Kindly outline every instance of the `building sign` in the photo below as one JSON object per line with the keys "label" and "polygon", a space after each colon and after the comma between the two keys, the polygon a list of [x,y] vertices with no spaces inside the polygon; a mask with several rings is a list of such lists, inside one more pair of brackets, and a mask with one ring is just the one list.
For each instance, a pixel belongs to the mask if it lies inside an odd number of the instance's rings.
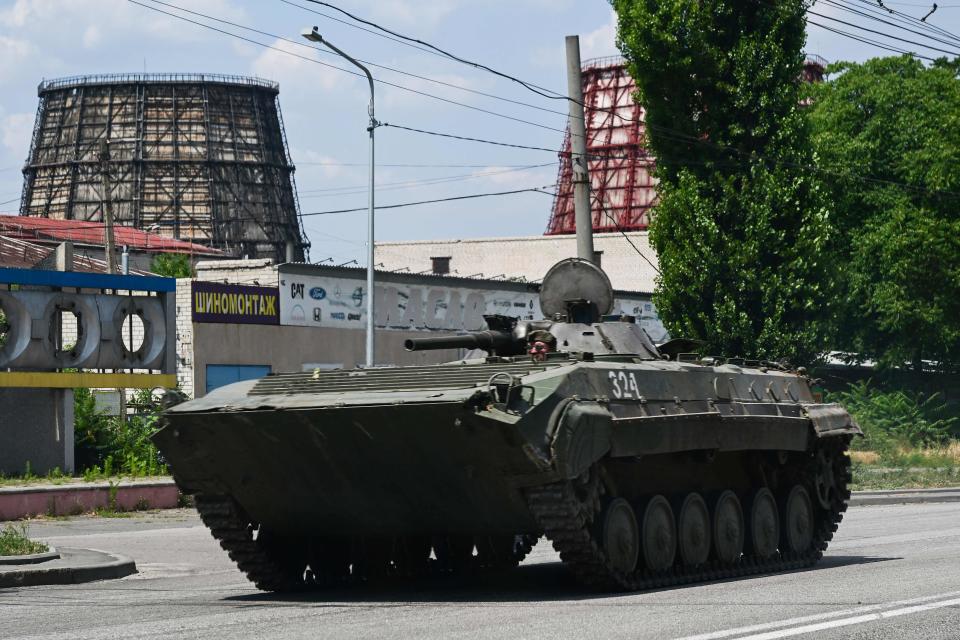
{"label": "building sign", "polygon": [[[375,326],[388,330],[457,331],[486,329],[484,315],[498,314],[528,320],[542,320],[538,293],[534,291],[448,286],[431,284],[406,284],[385,282],[376,285]],[[363,329],[366,323],[366,282],[360,279],[280,273],[280,323],[285,325]],[[634,315],[655,341],[663,340],[666,333],[649,298],[616,297],[613,313]]]}
{"label": "building sign", "polygon": [[192,317],[194,322],[203,323],[256,324],[266,324],[275,325],[280,323],[278,288],[222,284],[213,282],[193,281],[191,285],[191,297]]}

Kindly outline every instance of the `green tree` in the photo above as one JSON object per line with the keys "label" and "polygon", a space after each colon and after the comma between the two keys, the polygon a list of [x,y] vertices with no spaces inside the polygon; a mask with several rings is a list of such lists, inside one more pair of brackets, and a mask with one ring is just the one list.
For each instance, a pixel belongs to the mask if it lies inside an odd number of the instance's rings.
{"label": "green tree", "polygon": [[189,255],[185,254],[158,254],[151,262],[150,271],[161,276],[177,278],[188,278],[193,276],[192,262]]}
{"label": "green tree", "polygon": [[828,210],[817,179],[805,168],[812,160],[799,83],[802,67],[806,4],[801,0],[784,0],[769,3],[750,0],[612,0],[619,17],[618,41],[638,86],[638,100],[645,106],[648,143],[657,160],[659,202],[651,227],[651,241],[658,254],[662,273],[654,298],[666,326],[675,335],[703,339],[709,352],[810,361],[826,346],[822,325],[830,293],[826,247],[829,236]]}
{"label": "green tree", "polygon": [[909,56],[873,59],[862,64],[842,63],[830,66],[831,80],[810,88],[810,119],[818,161],[828,174],[836,215],[836,250],[842,278],[836,336],[838,347],[892,367],[910,363],[919,373],[924,360],[937,362],[946,370],[960,362],[960,81],[957,77],[958,63],[942,61],[928,67]]}

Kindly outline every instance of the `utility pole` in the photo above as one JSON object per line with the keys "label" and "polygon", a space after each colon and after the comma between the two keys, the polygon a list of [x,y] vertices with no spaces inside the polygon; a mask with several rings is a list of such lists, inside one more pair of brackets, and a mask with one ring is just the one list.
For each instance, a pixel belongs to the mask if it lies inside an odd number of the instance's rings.
{"label": "utility pole", "polygon": [[110,161],[109,140],[105,138],[100,141],[99,159],[101,166],[102,192],[101,208],[105,227],[105,247],[106,259],[109,274],[117,274],[117,268],[115,250],[113,210],[112,205],[112,191],[110,175]]}
{"label": "utility pole", "polygon": [[567,66],[569,103],[569,119],[574,197],[575,221],[578,257],[593,262],[595,257],[593,245],[592,224],[592,214],[590,204],[590,184],[586,146],[586,126],[581,71],[579,39],[577,35],[566,36],[566,56]]}
{"label": "utility pole", "polygon": [[370,99],[367,110],[369,118],[367,130],[369,137],[369,177],[368,212],[366,281],[367,285],[365,365],[368,369],[374,366],[375,356],[375,286],[374,281],[375,257],[375,129],[382,124],[376,120],[374,106],[374,81],[370,72],[364,65],[322,37],[316,26],[303,30],[301,35],[308,40],[325,46],[361,70],[369,81]]}

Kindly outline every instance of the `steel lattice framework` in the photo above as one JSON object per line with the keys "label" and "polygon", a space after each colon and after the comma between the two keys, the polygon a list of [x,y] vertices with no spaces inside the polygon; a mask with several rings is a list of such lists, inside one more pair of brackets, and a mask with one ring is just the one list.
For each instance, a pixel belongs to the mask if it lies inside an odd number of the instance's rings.
{"label": "steel lattice framework", "polygon": [[[639,230],[647,228],[650,212],[656,198],[653,158],[645,148],[644,108],[632,99],[636,86],[622,58],[612,57],[585,61],[582,71],[586,124],[588,163],[591,185],[591,207],[594,232]],[[575,234],[575,222],[569,129],[562,147],[556,194],[546,235]]]}
{"label": "steel lattice framework", "polygon": [[[636,84],[628,72],[625,60],[619,56],[585,61],[582,71],[586,124],[588,163],[591,186],[591,210],[594,232],[638,231],[646,229],[656,202],[656,180],[653,176],[654,159],[645,148],[644,108],[633,100]],[[575,222],[569,128],[561,152],[556,195],[545,235],[575,234]],[[820,56],[807,54],[801,77],[806,82],[822,82],[828,62]]]}
{"label": "steel lattice framework", "polygon": [[[234,256],[267,257],[284,261],[287,243],[294,243],[294,259],[302,261],[307,244],[301,225],[294,176],[278,102],[279,85],[262,79],[233,76],[188,74],[133,74],[74,77],[42,82],[38,88],[39,102],[21,201],[20,215],[102,222],[104,166],[108,174],[115,223],[155,231],[163,235],[214,247]],[[103,139],[109,139],[109,162],[103,163],[100,152]]]}

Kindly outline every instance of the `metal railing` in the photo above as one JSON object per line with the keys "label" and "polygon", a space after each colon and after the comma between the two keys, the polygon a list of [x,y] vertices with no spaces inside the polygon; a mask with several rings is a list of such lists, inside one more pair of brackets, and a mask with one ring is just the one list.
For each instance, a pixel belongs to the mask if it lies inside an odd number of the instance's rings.
{"label": "metal railing", "polygon": [[280,86],[276,82],[257,77],[222,74],[180,73],[120,73],[114,74],[83,75],[44,80],[37,86],[39,94],[51,90],[91,85],[128,84],[162,84],[166,83],[191,84],[216,83],[258,87],[278,91]]}

